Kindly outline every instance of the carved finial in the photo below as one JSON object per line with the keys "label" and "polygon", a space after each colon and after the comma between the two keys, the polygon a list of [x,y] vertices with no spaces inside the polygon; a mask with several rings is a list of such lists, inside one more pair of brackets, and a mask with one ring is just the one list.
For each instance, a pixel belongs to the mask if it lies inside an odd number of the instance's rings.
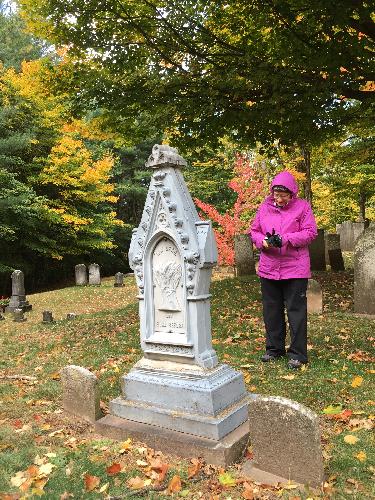
{"label": "carved finial", "polygon": [[178,150],[167,145],[160,145],[156,144],[153,146],[152,153],[144,166],[152,168],[169,167],[176,167],[181,168],[186,166],[187,162],[178,154]]}

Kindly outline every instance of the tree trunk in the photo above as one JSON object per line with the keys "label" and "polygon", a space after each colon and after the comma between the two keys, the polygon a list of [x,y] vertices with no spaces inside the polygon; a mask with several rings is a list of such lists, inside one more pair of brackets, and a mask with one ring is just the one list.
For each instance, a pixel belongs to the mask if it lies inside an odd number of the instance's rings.
{"label": "tree trunk", "polygon": [[365,222],[366,220],[366,194],[363,189],[360,189],[359,196],[359,217],[358,221],[361,222]]}
{"label": "tree trunk", "polygon": [[307,146],[302,146],[301,148],[301,152],[303,156],[303,172],[305,173],[304,192],[304,196],[307,201],[312,205],[312,198],[311,175],[311,150],[306,147]]}

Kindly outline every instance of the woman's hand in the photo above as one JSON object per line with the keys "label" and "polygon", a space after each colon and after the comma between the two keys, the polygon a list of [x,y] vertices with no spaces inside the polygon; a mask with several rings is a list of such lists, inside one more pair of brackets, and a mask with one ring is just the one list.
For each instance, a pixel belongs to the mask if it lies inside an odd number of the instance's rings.
{"label": "woman's hand", "polygon": [[263,248],[267,248],[265,249],[269,248],[269,246],[266,239],[264,239],[262,243]]}

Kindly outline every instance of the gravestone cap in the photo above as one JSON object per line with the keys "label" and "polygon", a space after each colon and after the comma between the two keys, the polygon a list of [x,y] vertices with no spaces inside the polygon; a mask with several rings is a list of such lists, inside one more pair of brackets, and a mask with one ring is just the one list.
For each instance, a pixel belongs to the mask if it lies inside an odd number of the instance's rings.
{"label": "gravestone cap", "polygon": [[157,144],[153,146],[152,152],[147,161],[145,165],[147,167],[152,168],[169,167],[167,166],[179,167],[181,168],[187,166],[187,163],[184,158],[179,155],[177,149],[166,145],[157,145]]}

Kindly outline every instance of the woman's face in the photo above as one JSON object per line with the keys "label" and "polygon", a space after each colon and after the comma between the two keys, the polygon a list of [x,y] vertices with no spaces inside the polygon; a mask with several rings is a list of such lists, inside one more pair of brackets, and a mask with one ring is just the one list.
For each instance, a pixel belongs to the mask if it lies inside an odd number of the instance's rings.
{"label": "woman's face", "polygon": [[273,194],[274,199],[277,205],[281,206],[285,206],[290,200],[291,199],[291,195],[288,193],[284,192],[274,191]]}

